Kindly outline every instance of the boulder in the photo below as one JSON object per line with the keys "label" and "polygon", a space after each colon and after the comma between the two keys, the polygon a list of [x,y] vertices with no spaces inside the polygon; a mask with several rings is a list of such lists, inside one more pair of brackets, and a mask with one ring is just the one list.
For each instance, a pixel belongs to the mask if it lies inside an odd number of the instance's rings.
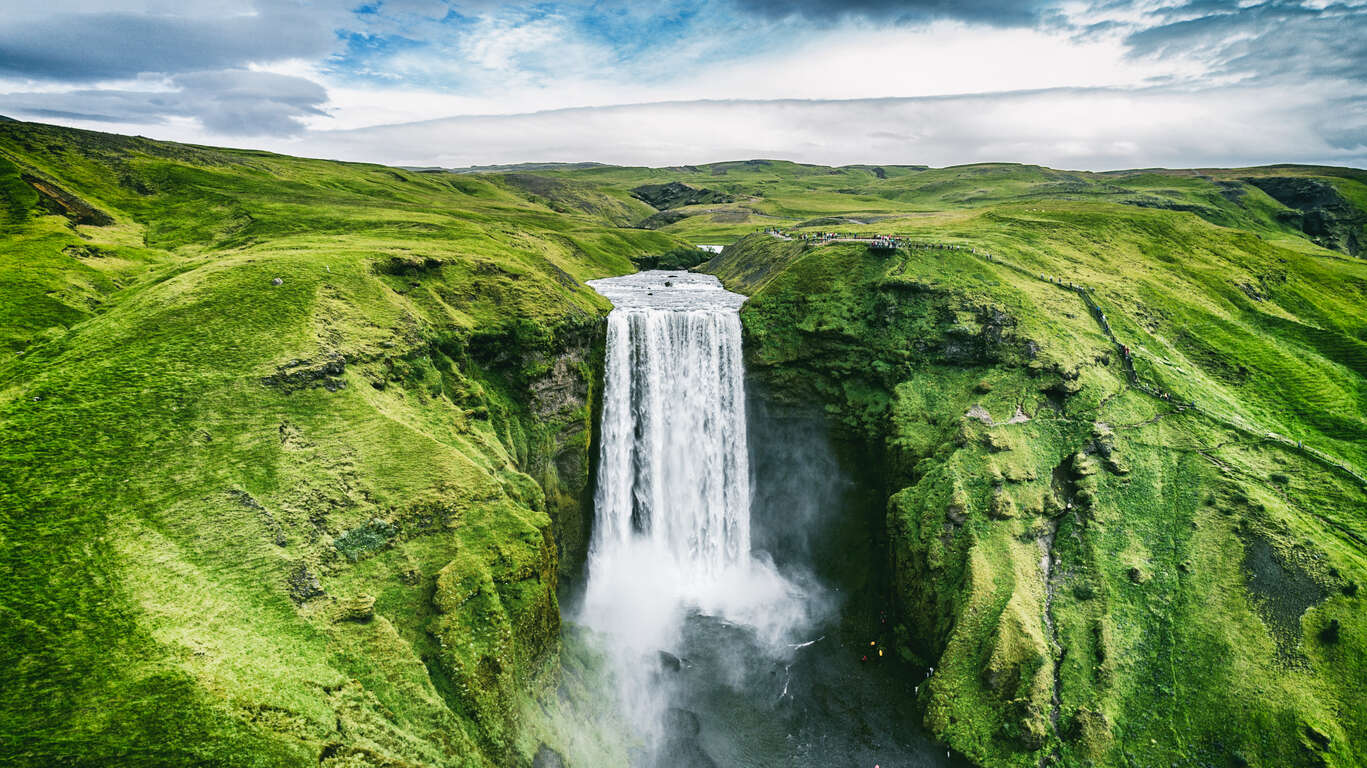
{"label": "boulder", "polygon": [[683,664],[682,660],[678,657],[666,651],[660,650],[658,654],[660,666],[663,671],[673,672],[677,672],[681,671]]}
{"label": "boulder", "polygon": [[303,603],[311,599],[326,594],[318,579],[306,565],[301,563],[291,573],[287,581],[287,587],[290,597],[297,603]]}
{"label": "boulder", "polygon": [[687,738],[696,737],[701,731],[700,720],[696,713],[682,708],[671,707],[665,711],[663,718],[663,728],[669,738]]}

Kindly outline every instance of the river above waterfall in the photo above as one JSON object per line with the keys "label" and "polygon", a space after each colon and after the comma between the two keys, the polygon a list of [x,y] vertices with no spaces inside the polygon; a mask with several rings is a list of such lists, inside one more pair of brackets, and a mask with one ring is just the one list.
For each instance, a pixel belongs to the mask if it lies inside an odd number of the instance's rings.
{"label": "river above waterfall", "polygon": [[672,271],[652,271],[589,283],[615,305],[609,317],[594,527],[579,621],[600,636],[616,682],[615,697],[637,744],[633,762],[641,768],[728,766],[935,766],[948,764],[945,753],[922,736],[914,700],[918,673],[892,657],[891,632],[864,575],[874,548],[862,525],[843,515],[852,502],[819,420],[776,417],[763,407],[748,406],[739,313],[746,297],[725,291],[715,277]]}

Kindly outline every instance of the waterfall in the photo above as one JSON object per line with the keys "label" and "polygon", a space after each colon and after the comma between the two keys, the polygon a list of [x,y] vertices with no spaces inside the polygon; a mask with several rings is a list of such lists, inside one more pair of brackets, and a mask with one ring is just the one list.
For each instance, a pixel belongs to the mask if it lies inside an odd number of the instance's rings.
{"label": "waterfall", "polygon": [[669,705],[660,672],[660,654],[679,650],[681,629],[690,616],[710,617],[741,628],[767,646],[784,647],[791,629],[806,619],[807,604],[801,591],[778,573],[769,560],[751,553],[750,516],[751,492],[739,310],[746,297],[725,291],[713,276],[654,271],[589,283],[615,305],[608,319],[600,453],[595,501],[595,519],[581,622],[602,634],[615,664],[623,708],[647,740]]}
{"label": "waterfall", "polygon": [[[869,557],[858,511],[844,503],[843,478],[819,420],[779,419],[761,397],[748,417],[739,311],[746,297],[725,291],[715,277],[664,270],[590,282],[615,307],[608,318],[594,525],[582,604],[575,618],[602,655],[594,687],[608,703],[613,730],[627,736],[630,766],[641,768],[873,765],[943,765],[939,750],[921,738],[899,703],[907,701],[906,683],[881,662],[866,663],[870,641],[885,642],[886,625],[861,621],[851,633],[837,619],[843,598],[826,586],[811,567],[815,551],[825,558]],[[881,607],[862,576],[853,579],[862,614],[872,617]],[[773,546],[781,564],[752,546]],[[829,572],[859,571],[858,565],[847,563]],[[589,757],[582,764],[621,763]],[[752,542],[752,502],[757,515]]]}
{"label": "waterfall", "polygon": [[640,545],[666,552],[681,567],[700,579],[738,564],[749,552],[749,477],[738,297],[691,275],[669,280],[682,295],[660,307],[641,304],[654,295],[642,277],[593,284],[617,305],[608,322],[601,458],[596,499],[595,555]]}

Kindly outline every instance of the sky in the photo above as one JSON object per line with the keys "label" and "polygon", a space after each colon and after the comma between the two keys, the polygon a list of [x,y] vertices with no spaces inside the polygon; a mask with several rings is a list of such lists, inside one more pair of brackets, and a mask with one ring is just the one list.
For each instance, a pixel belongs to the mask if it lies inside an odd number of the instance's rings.
{"label": "sky", "polygon": [[548,0],[537,2],[406,0],[8,0],[0,21],[0,114],[15,118],[166,139],[398,165],[458,167],[519,162],[595,162],[661,166],[764,157],[825,164],[861,163],[947,165],[991,161],[1034,163],[1068,169],[1237,166],[1289,162],[1367,167],[1367,0],[844,0]]}

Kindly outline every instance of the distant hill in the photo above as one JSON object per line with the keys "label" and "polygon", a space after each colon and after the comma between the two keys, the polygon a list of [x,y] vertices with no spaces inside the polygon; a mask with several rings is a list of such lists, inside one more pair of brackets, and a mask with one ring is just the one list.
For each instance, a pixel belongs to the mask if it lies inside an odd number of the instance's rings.
{"label": "distant hill", "polygon": [[485,173],[526,172],[548,170],[580,170],[597,167],[604,167],[599,163],[585,162],[575,163],[552,162],[548,163],[524,163],[477,166],[471,166],[463,168],[425,167],[403,167],[407,170],[426,173]]}

